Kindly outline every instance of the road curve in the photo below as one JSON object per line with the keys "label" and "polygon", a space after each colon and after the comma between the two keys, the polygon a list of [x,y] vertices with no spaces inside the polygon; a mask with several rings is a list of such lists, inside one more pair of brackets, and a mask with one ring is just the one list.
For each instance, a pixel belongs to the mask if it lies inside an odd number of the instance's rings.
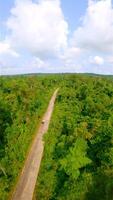
{"label": "road curve", "polygon": [[12,200],[32,200],[33,196],[33,194],[37,178],[39,171],[40,166],[44,148],[43,135],[47,132],[49,125],[49,124],[53,110],[55,101],[57,95],[58,89],[54,92],[54,93],[50,101],[46,112],[43,117],[44,123],[41,123],[39,128],[37,132],[37,134],[35,138],[32,146],[27,159],[26,161],[18,182],[14,192],[12,196]]}

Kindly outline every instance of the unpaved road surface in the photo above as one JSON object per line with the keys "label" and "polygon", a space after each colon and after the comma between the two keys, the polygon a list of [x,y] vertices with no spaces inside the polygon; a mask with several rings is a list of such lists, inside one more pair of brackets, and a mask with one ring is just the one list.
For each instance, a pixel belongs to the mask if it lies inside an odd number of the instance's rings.
{"label": "unpaved road surface", "polygon": [[37,134],[34,141],[23,169],[21,175],[14,192],[12,198],[12,200],[32,200],[33,196],[33,194],[37,178],[39,171],[40,166],[44,148],[43,135],[47,132],[49,125],[49,124],[54,106],[55,100],[57,95],[58,89],[54,92],[54,93],[50,101],[46,112],[42,120],[44,120],[44,125],[42,122],[37,132]]}

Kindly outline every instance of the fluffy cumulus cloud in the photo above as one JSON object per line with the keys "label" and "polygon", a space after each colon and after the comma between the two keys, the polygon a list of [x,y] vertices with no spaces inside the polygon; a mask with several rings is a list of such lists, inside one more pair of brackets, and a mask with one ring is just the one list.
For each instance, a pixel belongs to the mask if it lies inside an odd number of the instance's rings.
{"label": "fluffy cumulus cloud", "polygon": [[103,58],[99,56],[94,56],[96,57],[90,57],[89,61],[90,61],[91,64],[102,65],[104,64],[104,59]]}
{"label": "fluffy cumulus cloud", "polygon": [[58,56],[61,52],[67,45],[68,24],[65,20],[61,9],[60,2],[59,0],[41,0],[33,2],[32,0],[16,0],[15,5],[15,6],[11,11],[11,15],[8,20],[7,22],[7,26],[11,33],[9,37],[11,42],[12,46],[18,48],[23,48],[30,52],[33,56],[37,56],[41,58],[45,58],[49,57]]}
{"label": "fluffy cumulus cloud", "polygon": [[32,66],[32,70],[35,69],[35,70],[38,69],[42,69],[50,67],[49,66],[49,64],[46,60],[46,62],[37,57],[32,57],[32,60],[28,63],[24,64],[24,67]]}
{"label": "fluffy cumulus cloud", "polygon": [[[85,69],[90,72],[92,71],[98,73],[98,72],[105,73],[111,73],[112,69],[113,59],[113,13],[112,0],[88,0],[88,6],[84,15],[81,19],[81,25],[75,30],[71,39],[70,38],[71,44],[71,48],[69,48],[65,51],[63,59],[64,59],[66,65],[69,66],[75,66],[76,69],[76,64],[82,65],[82,72]],[[103,69],[104,66],[104,71]]]}
{"label": "fluffy cumulus cloud", "polygon": [[112,51],[113,53],[113,15],[112,0],[103,0],[97,1],[93,0],[89,0],[88,5],[88,7],[85,15],[82,19],[82,25],[75,30],[72,42],[82,48],[99,52],[107,52],[107,53]]}
{"label": "fluffy cumulus cloud", "polygon": [[[112,64],[113,66],[113,13],[112,0],[88,0],[88,6],[84,15],[81,19],[81,25],[76,28],[74,32],[69,35],[72,35],[71,39],[68,34],[70,31],[68,23],[65,19],[63,13],[61,6],[61,0],[15,0],[15,5],[11,10],[10,15],[6,23],[7,29],[8,31],[5,40],[0,42],[0,65],[6,61],[5,64],[9,63],[14,66],[15,62],[10,62],[10,56],[17,60],[22,67],[23,65],[23,70],[18,68],[17,71],[26,72],[34,72],[38,70],[44,72],[49,70],[53,71],[62,71],[84,72],[109,73],[113,73]],[[21,63],[17,58],[18,56],[24,64]],[[25,56],[24,63],[23,58],[22,51]],[[17,52],[21,52],[20,57]],[[60,65],[64,66],[60,70]],[[6,54],[6,57],[2,56]]]}
{"label": "fluffy cumulus cloud", "polygon": [[7,54],[15,57],[19,57],[19,54],[11,48],[10,44],[6,41],[0,41],[0,56],[1,56],[5,54]]}
{"label": "fluffy cumulus cloud", "polygon": [[69,48],[65,48],[64,52],[60,55],[60,59],[63,61],[63,65],[68,66],[66,67],[70,66],[71,66],[71,67],[76,65],[76,61],[78,58],[78,56],[79,58],[82,52],[80,51],[83,51],[79,48],[75,47],[67,47]]}
{"label": "fluffy cumulus cloud", "polygon": [[8,41],[2,40],[4,41],[0,41],[0,75],[5,74],[9,73],[8,72],[8,70],[7,66],[11,65],[11,60],[16,60],[20,57],[19,53],[18,53],[13,49],[12,48],[9,43]]}

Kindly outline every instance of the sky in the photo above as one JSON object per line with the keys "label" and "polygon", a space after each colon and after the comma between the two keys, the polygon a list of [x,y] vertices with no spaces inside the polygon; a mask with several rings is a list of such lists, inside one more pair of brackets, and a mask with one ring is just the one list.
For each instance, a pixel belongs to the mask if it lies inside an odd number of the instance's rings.
{"label": "sky", "polygon": [[8,0],[7,1],[0,0],[0,75],[34,73],[61,73],[65,72],[78,73],[86,73],[84,72],[102,74],[113,74],[113,0],[66,0]]}

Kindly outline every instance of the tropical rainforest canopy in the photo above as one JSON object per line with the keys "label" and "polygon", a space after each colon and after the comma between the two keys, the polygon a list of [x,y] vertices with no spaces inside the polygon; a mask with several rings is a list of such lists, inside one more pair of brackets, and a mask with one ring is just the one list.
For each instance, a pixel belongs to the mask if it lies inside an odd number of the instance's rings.
{"label": "tropical rainforest canopy", "polygon": [[44,138],[45,142],[45,149],[40,171],[35,190],[34,199],[39,200],[113,200],[113,79],[108,77],[81,75],[66,75],[55,75],[25,76],[3,77],[0,78],[0,156],[0,200],[7,200],[16,183],[18,177],[20,173],[29,148],[35,135],[36,129],[40,122],[42,116],[46,109],[51,96],[55,89],[58,87],[60,88],[58,94],[54,110],[49,129]]}

